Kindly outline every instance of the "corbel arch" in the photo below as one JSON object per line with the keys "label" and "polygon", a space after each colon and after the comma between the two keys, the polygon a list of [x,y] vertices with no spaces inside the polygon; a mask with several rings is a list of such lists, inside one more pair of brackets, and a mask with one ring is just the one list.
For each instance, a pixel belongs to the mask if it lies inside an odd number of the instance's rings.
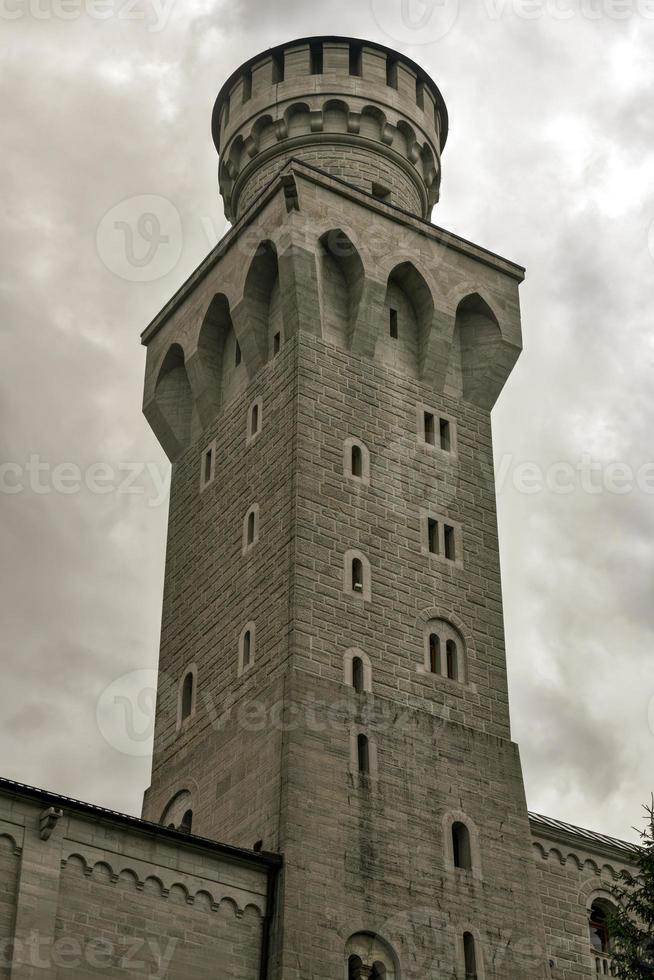
{"label": "corbel arch", "polygon": [[194,403],[191,386],[187,372],[184,350],[179,343],[172,343],[162,357],[156,377],[153,396],[144,404],[144,413],[147,419],[169,459],[174,460],[190,445],[195,422]]}

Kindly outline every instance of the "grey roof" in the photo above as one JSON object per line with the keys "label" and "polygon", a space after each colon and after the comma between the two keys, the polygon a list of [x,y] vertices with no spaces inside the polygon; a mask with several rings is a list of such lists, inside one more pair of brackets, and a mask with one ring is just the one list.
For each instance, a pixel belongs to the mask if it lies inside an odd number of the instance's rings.
{"label": "grey roof", "polygon": [[530,823],[533,831],[556,836],[573,837],[584,840],[590,844],[605,849],[625,851],[634,851],[634,844],[552,818],[529,811]]}

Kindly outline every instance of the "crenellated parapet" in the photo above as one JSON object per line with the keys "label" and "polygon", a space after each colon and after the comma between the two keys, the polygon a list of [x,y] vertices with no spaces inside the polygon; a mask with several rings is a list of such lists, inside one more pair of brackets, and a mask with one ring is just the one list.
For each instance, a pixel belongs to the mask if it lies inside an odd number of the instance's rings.
{"label": "crenellated parapet", "polygon": [[447,138],[448,114],[441,93],[423,69],[408,58],[380,45],[339,36],[297,40],[269,50],[245,63],[226,81],[215,103],[212,124],[214,142],[220,156],[219,183],[228,219],[239,219],[288,159],[298,158],[409,212],[426,218],[439,197],[442,152]]}

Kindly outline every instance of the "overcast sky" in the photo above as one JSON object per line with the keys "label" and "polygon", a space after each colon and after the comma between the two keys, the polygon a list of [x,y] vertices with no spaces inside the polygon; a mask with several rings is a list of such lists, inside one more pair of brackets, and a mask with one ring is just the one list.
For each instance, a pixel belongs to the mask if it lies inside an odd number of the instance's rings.
{"label": "overcast sky", "polygon": [[[1,0],[4,142],[2,155],[1,375],[0,516],[3,683],[0,689],[0,774],[135,814],[149,775],[148,742],[122,741],[107,705],[156,666],[167,511],[167,464],[140,411],[144,354],[138,334],[227,228],[217,190],[217,161],[210,137],[210,113],[219,86],[240,62],[270,45],[308,34],[348,34],[395,46],[421,63],[439,84],[449,107],[451,130],[443,161],[442,198],[433,221],[528,267],[522,300],[525,350],[493,415],[513,734],[521,746],[529,808],[618,836],[629,836],[654,785],[654,586],[653,310],[654,306],[654,0],[435,0],[429,8],[410,0],[220,2],[205,0]],[[161,267],[124,265],[106,231],[137,213],[142,195],[165,198],[152,206],[172,235]],[[115,687],[115,679],[136,670],[146,671]]]}

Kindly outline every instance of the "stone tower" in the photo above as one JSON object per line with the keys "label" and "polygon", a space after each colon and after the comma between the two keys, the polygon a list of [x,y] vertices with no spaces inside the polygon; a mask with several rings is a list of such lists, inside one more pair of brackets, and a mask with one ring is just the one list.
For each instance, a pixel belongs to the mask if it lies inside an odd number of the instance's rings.
{"label": "stone tower", "polygon": [[286,980],[470,978],[514,980],[549,976],[519,756],[510,734],[489,413],[521,349],[518,289],[524,269],[431,224],[448,126],[446,107],[434,82],[412,61],[379,45],[338,36],[292,41],[248,61],[223,86],[212,114],[221,192],[233,227],[146,330],[145,414],[173,464],[152,784],[145,797],[144,816],[231,844],[282,852],[285,867],[276,906],[269,976]]}

